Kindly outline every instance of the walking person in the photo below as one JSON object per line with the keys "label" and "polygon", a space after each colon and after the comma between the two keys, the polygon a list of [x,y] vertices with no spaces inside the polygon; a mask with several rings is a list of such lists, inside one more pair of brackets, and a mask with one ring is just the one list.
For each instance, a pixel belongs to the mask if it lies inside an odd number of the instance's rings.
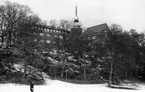
{"label": "walking person", "polygon": [[33,92],[34,90],[34,85],[32,81],[30,79],[30,91]]}

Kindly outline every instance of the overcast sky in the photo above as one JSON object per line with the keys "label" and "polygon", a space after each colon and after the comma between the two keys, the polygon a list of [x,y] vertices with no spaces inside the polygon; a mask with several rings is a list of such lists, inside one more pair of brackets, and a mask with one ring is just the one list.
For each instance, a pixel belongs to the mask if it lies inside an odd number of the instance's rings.
{"label": "overcast sky", "polygon": [[[78,9],[78,16],[81,22],[84,26],[88,27],[104,23],[106,23],[109,25],[110,25],[114,23],[120,24],[123,28],[123,29],[128,30],[132,28],[136,29],[139,31],[145,31],[145,0],[8,0],[11,1],[15,1],[21,4],[25,4],[29,6],[32,10],[34,12],[38,14],[43,20],[47,20],[48,21],[52,19],[56,19],[57,20],[62,19],[73,20],[75,15],[74,13],[76,3],[77,1]],[[0,4],[2,1],[4,0],[0,0]]]}

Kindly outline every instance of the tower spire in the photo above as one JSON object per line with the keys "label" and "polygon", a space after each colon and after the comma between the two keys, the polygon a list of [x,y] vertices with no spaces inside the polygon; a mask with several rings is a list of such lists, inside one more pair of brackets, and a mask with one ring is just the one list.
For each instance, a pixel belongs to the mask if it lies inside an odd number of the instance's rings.
{"label": "tower spire", "polygon": [[77,9],[77,5],[76,3],[75,10],[75,18],[74,22],[79,22],[78,15],[77,16],[78,12]]}
{"label": "tower spire", "polygon": [[75,13],[74,26],[72,27],[79,28],[80,26],[78,15],[78,12],[77,5],[76,3],[75,9]]}
{"label": "tower spire", "polygon": [[76,3],[75,12],[75,17],[77,17],[77,5]]}

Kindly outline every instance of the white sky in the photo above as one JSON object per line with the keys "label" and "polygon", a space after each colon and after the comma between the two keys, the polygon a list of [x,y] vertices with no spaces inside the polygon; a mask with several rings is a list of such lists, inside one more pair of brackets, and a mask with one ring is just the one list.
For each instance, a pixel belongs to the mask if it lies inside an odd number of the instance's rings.
{"label": "white sky", "polygon": [[[78,15],[80,20],[83,25],[87,27],[97,25],[102,23],[106,23],[109,25],[113,23],[121,24],[120,25],[124,28],[122,29],[128,30],[132,28],[137,29],[137,31],[145,31],[145,0],[8,0],[11,1],[15,1],[21,4],[25,4],[29,6],[32,10],[32,11],[36,13],[44,20],[48,21],[52,19],[60,20],[61,19],[73,20],[75,15],[74,12],[76,3],[77,1],[78,9]],[[0,0],[0,4],[1,2],[3,0]]]}

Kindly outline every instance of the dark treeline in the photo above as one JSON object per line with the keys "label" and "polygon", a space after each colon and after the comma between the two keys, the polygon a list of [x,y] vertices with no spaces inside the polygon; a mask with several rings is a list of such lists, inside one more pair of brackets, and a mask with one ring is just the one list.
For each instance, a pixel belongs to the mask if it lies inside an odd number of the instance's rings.
{"label": "dark treeline", "polygon": [[[145,56],[145,35],[142,33],[138,33],[134,28],[128,31],[124,31],[119,25],[115,24],[110,26],[110,36],[105,43],[98,42],[94,42],[88,39],[84,40],[80,39],[76,39],[72,40],[68,38],[60,44],[56,44],[55,48],[50,47],[50,44],[46,41],[51,39],[39,34],[45,34],[44,30],[31,27],[33,25],[48,25],[37,16],[37,15],[32,12],[28,6],[22,5],[16,3],[6,2],[6,4],[0,6],[0,81],[4,82],[5,81],[19,82],[23,82],[23,79],[27,79],[31,78],[40,79],[37,75],[42,75],[42,71],[43,72],[54,78],[70,80],[83,82],[84,81],[91,83],[97,83],[108,82],[109,85],[122,82],[125,80],[137,81],[138,80],[145,80],[145,60],[144,62]],[[67,27],[71,27],[71,25],[68,26],[68,22],[66,23],[61,23],[60,28]],[[55,29],[56,24],[54,20],[49,22]],[[19,69],[16,69],[16,64],[19,64]],[[59,39],[52,39],[57,42]]]}

